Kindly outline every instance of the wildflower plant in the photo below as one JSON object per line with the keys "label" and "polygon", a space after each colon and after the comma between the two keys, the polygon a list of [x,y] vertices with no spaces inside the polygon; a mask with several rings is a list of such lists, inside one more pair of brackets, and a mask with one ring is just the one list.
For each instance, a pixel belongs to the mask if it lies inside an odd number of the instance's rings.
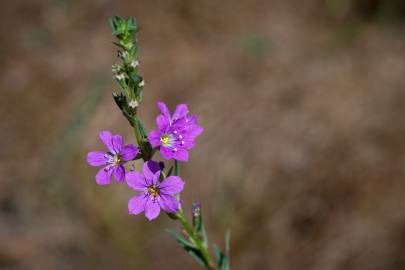
{"label": "wildflower plant", "polygon": [[[125,144],[122,135],[114,135],[108,131],[103,131],[98,135],[108,151],[92,151],[87,154],[87,162],[92,166],[103,166],[96,175],[96,183],[100,185],[109,185],[114,177],[118,183],[124,183],[135,192],[134,196],[128,200],[128,211],[130,215],[137,215],[143,213],[149,221],[156,219],[162,211],[172,219],[179,222],[182,228],[180,232],[173,230],[167,230],[177,241],[181,247],[205,268],[215,270],[230,270],[229,246],[230,234],[228,230],[225,239],[225,251],[223,252],[217,245],[213,245],[215,259],[210,254],[207,234],[204,226],[200,202],[192,204],[191,223],[185,216],[181,194],[185,186],[185,182],[180,176],[180,162],[187,162],[189,158],[189,152],[195,145],[197,137],[203,132],[203,128],[198,125],[198,117],[190,114],[187,104],[178,104],[172,115],[167,106],[162,101],[156,102],[160,112],[156,119],[156,128],[148,133],[138,115],[138,111],[142,102],[145,83],[143,77],[139,75],[138,46],[136,35],[138,28],[135,18],[131,17],[127,20],[116,16],[109,19],[112,34],[118,39],[114,43],[118,48],[118,56],[122,63],[112,65],[113,76],[119,87],[120,93],[113,92],[112,96],[116,104],[134,131],[136,144]],[[125,171],[125,163],[143,162],[143,172],[133,170]],[[158,151],[166,162],[158,162],[153,159]]]}

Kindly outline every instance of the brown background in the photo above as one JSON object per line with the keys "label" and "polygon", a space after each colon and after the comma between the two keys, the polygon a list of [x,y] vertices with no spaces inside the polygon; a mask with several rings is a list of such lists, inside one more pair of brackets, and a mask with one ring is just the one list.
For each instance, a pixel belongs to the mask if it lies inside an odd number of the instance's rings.
{"label": "brown background", "polygon": [[232,269],[277,270],[311,269],[316,270],[405,270],[405,2],[398,0],[309,0],[195,1],[16,0],[2,2],[0,13],[0,131],[0,269],[152,269],[200,269],[188,255],[183,252],[163,229],[178,226],[162,214],[155,222],[149,222],[142,216],[127,216],[127,201],[134,193],[123,185],[97,186],[94,180],[96,170],[85,163],[86,151],[103,148],[96,135],[105,128],[124,135],[128,143],[135,140],[131,130],[113,103],[110,94],[116,88],[110,74],[111,64],[117,61],[107,20],[111,15],[136,16],[141,29],[139,36],[141,71],[146,81],[145,98],[140,112],[148,129],[153,128],[157,100],[164,100],[173,108],[176,103],[187,102],[192,112],[199,115],[201,124],[205,129],[182,172],[186,182],[185,197],[187,205],[196,200],[201,200],[211,241],[223,245],[223,234],[229,226],[232,230]]}

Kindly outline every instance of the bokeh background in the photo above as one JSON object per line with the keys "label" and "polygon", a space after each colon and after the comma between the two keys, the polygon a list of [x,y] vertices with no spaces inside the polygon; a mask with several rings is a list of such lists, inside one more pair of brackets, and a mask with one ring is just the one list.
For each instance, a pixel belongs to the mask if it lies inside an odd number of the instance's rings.
{"label": "bokeh background", "polygon": [[223,236],[228,227],[232,229],[232,268],[262,270],[400,270],[405,268],[405,0],[296,0],[204,1],[162,0],[140,1],[78,0],[14,0],[2,2],[0,13],[0,135],[0,269],[141,269],[201,269],[163,229],[178,225],[163,215],[153,222],[127,214],[127,201],[134,193],[123,185],[97,186],[93,178],[97,170],[85,163],[86,151],[103,148],[97,137],[99,131],[106,129],[123,134],[127,142],[135,141],[131,130],[113,102],[110,94],[116,87],[110,73],[111,64],[118,61],[107,21],[111,15],[136,16],[141,29],[139,34],[141,71],[147,84],[140,114],[148,129],[153,128],[157,100],[164,100],[173,108],[178,102],[188,103],[192,112],[199,115],[201,124],[205,129],[182,172],[186,181],[185,202],[201,201],[211,241],[223,246]]}

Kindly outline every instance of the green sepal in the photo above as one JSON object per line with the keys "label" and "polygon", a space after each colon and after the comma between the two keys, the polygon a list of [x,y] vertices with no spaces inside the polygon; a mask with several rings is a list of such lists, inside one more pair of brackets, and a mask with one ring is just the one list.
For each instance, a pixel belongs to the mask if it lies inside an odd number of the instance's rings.
{"label": "green sepal", "polygon": [[125,46],[117,42],[113,41],[112,43],[117,46],[123,49],[125,49]]}
{"label": "green sepal", "polygon": [[137,31],[139,30],[135,17],[132,17],[131,15],[127,21],[127,27],[128,31],[132,32],[133,33],[139,32]]}
{"label": "green sepal", "polygon": [[171,166],[167,173],[167,177],[171,176],[173,172],[174,167],[172,166]]}
{"label": "green sepal", "polygon": [[178,219],[177,215],[174,213],[170,213],[166,212],[166,213],[171,219],[176,220]]}
{"label": "green sepal", "polygon": [[133,160],[137,160],[142,158],[142,153],[139,152]]}

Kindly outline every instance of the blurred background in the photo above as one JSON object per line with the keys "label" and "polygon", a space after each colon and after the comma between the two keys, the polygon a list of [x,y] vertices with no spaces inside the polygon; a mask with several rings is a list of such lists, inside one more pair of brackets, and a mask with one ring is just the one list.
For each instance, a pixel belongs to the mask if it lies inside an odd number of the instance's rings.
{"label": "blurred background", "polygon": [[178,103],[187,103],[205,129],[182,172],[186,181],[185,204],[201,200],[210,240],[223,247],[223,236],[228,227],[232,229],[232,269],[277,270],[398,270],[405,268],[405,0],[291,0],[209,1],[161,0],[141,1],[77,0],[16,0],[2,2],[0,13],[0,117],[1,142],[0,159],[0,269],[141,269],[201,269],[163,229],[179,226],[163,215],[151,223],[142,216],[128,216],[127,201],[134,193],[124,185],[96,186],[94,177],[97,170],[85,164],[87,151],[104,148],[98,139],[98,131],[106,129],[123,134],[127,142],[134,142],[134,135],[112,100],[111,93],[116,87],[110,74],[111,64],[118,62],[107,19],[111,15],[136,16],[141,29],[139,34],[141,71],[147,84],[140,114],[148,129],[153,128],[157,112],[156,101],[163,100],[172,108]]}

